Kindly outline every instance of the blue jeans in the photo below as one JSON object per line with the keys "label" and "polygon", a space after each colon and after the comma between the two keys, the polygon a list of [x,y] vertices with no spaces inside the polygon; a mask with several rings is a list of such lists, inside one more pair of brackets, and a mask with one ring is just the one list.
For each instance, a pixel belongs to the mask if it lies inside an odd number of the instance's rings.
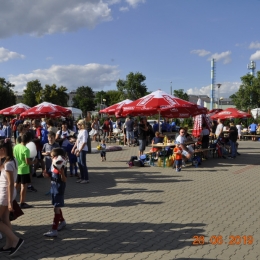
{"label": "blue jeans", "polygon": [[86,157],[87,151],[82,150],[79,155],[78,160],[78,164],[80,172],[81,178],[83,180],[89,180],[88,175],[88,169],[86,163]]}
{"label": "blue jeans", "polygon": [[229,140],[231,147],[231,155],[232,157],[236,157],[237,153],[237,151],[236,142],[234,142],[230,140]]}

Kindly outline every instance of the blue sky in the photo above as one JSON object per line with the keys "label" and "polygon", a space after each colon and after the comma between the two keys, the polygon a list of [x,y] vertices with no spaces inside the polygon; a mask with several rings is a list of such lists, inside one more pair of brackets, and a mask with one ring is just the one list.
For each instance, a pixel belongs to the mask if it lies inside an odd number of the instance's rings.
{"label": "blue sky", "polygon": [[256,63],[256,71],[260,65],[260,36],[259,32],[260,16],[260,0],[141,0],[19,0],[0,0],[0,76],[15,84],[15,91],[22,91],[28,81],[39,79],[43,86],[47,84],[65,85],[71,91],[82,85],[92,87],[94,91],[116,89],[116,82],[119,78],[124,79],[129,72],[140,72],[146,76],[146,84],[149,91],[161,89],[169,93],[171,84],[173,89],[184,89],[187,93],[196,95],[203,94],[210,95],[211,71],[210,61],[212,57],[216,59],[216,83],[221,83],[220,97],[228,97],[237,91],[240,84],[240,77],[248,73],[247,65],[253,59]]}

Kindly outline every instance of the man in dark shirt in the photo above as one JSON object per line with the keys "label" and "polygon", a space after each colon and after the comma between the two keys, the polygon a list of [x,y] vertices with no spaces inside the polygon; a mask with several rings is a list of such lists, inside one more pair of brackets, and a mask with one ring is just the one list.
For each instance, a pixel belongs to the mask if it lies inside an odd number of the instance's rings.
{"label": "man in dark shirt", "polygon": [[140,157],[143,153],[146,147],[146,141],[147,133],[148,129],[147,122],[146,118],[142,118],[140,121],[140,123],[138,127],[139,129],[139,155]]}

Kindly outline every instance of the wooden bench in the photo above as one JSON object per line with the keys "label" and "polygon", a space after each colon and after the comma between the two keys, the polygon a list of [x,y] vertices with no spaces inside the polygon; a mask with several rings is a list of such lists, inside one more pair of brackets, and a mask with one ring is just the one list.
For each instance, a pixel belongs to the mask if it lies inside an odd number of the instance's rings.
{"label": "wooden bench", "polygon": [[260,139],[260,135],[241,135],[242,139],[245,140],[246,140],[251,137],[251,140],[253,136],[254,137],[258,139],[259,137]]}

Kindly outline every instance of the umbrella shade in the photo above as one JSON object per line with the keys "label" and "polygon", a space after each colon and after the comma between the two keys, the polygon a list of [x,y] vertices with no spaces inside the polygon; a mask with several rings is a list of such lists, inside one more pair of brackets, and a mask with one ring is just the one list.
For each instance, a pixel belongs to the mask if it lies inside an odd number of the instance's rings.
{"label": "umbrella shade", "polygon": [[241,111],[235,108],[228,108],[210,117],[214,120],[219,119],[223,119],[240,118],[250,118],[252,117],[251,114],[246,113],[246,112]]}
{"label": "umbrella shade", "polygon": [[157,90],[148,95],[130,103],[123,106],[122,110],[119,114],[124,117],[128,115],[137,116],[147,116],[157,114],[160,112],[162,116],[167,117],[190,117],[192,112],[199,113],[197,105],[192,103],[173,96],[161,90]]}
{"label": "umbrella shade", "polygon": [[71,115],[71,110],[67,109],[64,107],[50,103],[46,102],[44,102],[42,103],[37,105],[22,113],[21,116],[24,117],[34,118],[39,117],[49,117],[68,116],[70,113]]}
{"label": "umbrella shade", "polygon": [[0,110],[0,114],[5,115],[9,115],[20,114],[24,112],[29,109],[30,109],[30,107],[22,103],[19,103],[10,107],[8,107],[4,109]]}
{"label": "umbrella shade", "polygon": [[222,109],[214,109],[210,110],[207,114],[207,115],[209,118],[214,115],[224,110]]}
{"label": "umbrella shade", "polygon": [[125,100],[120,102],[108,107],[104,109],[99,111],[101,113],[105,113],[111,115],[115,115],[117,109],[119,112],[123,106],[132,102],[132,100],[127,99]]}

